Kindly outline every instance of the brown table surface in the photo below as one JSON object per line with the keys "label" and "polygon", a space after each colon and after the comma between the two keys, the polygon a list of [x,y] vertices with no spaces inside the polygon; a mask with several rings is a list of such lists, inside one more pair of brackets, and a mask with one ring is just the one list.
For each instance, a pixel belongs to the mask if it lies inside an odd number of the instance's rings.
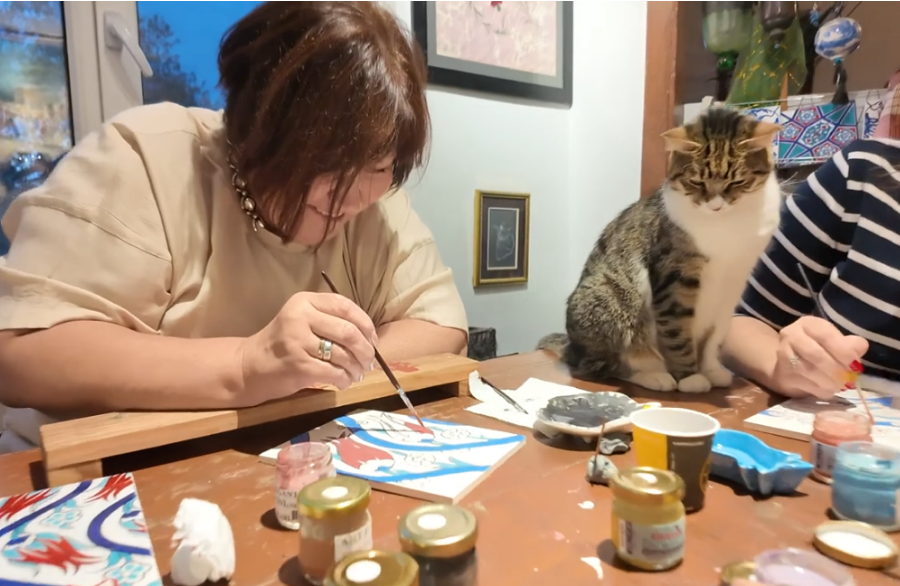
{"label": "brown table surface", "polygon": [[[680,567],[660,574],[635,572],[616,562],[610,538],[610,489],[585,482],[586,463],[591,454],[580,440],[555,444],[528,432],[527,445],[501,466],[461,502],[479,517],[480,585],[605,585],[712,586],[718,583],[718,567],[735,560],[750,559],[765,549],[789,547],[810,548],[813,527],[826,520],[830,497],[828,487],[810,480],[804,482],[795,496],[760,499],[713,480],[703,510],[688,517],[686,559]],[[171,522],[181,500],[189,496],[218,503],[233,527],[237,550],[237,566],[232,586],[301,586],[296,559],[298,534],[279,529],[272,513],[274,468],[257,462],[257,454],[302,430],[334,418],[340,412],[334,411],[131,455],[108,463],[105,473],[133,470],[164,584],[170,584]],[[731,389],[700,395],[654,393],[633,387],[624,390],[640,400],[656,400],[712,414],[727,428],[742,429],[742,420],[778,401],[753,385],[738,380]],[[492,360],[478,365],[482,375],[501,388],[515,388],[531,376],[588,390],[607,390],[617,388],[574,380],[550,353],[537,352]],[[468,398],[447,398],[429,390],[410,394],[422,416],[522,433],[522,429],[462,410],[474,401]],[[0,457],[0,497],[25,492],[44,486],[38,450]],[[376,548],[397,549],[396,526],[399,517],[420,501],[376,491],[371,502]],[[898,578],[870,571],[852,570],[858,585],[872,586],[896,584]],[[771,446],[807,455],[807,443],[760,433]],[[377,402],[377,408],[397,410],[403,407],[395,397]],[[600,558],[603,580],[582,558]],[[612,459],[621,468],[633,463],[633,452]]]}

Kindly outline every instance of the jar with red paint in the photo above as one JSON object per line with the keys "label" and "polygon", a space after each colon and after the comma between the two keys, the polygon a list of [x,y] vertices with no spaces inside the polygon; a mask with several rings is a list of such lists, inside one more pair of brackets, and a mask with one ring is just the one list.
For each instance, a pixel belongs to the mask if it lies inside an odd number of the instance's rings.
{"label": "jar with red paint", "polygon": [[834,468],[837,449],[839,445],[846,442],[865,441],[872,441],[872,424],[869,418],[861,414],[844,411],[823,411],[816,415],[813,424],[813,429],[810,439],[810,462],[814,467],[812,474],[813,478],[827,484],[831,483],[832,472]]}
{"label": "jar with red paint", "polygon": [[301,490],[308,485],[321,479],[334,477],[336,473],[333,461],[331,449],[327,444],[315,442],[304,442],[286,446],[279,451],[276,462],[276,483],[275,514],[279,523],[284,527],[291,530],[299,530],[300,524],[298,509],[298,497]]}

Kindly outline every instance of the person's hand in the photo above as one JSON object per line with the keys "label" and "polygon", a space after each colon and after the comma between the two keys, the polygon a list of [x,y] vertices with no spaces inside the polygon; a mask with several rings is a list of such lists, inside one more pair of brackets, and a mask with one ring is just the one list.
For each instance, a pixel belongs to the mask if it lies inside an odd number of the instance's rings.
{"label": "person's hand", "polygon": [[731,584],[731,586],[770,586],[770,585],[759,582],[752,580],[741,578],[734,580]]}
{"label": "person's hand", "polygon": [[[378,343],[375,327],[365,312],[348,298],[336,294],[303,292],[292,296],[273,320],[258,333],[246,339],[242,345],[240,358],[244,385],[242,401],[254,404],[289,395],[301,389],[326,384],[332,385],[342,390],[361,380],[366,371],[374,370],[374,345]],[[331,357],[320,357],[320,344],[323,339],[332,342]]]}
{"label": "person's hand", "polygon": [[776,363],[772,378],[773,389],[790,395],[809,394],[826,400],[844,389],[846,372],[854,368],[861,369],[860,360],[868,349],[868,341],[858,336],[844,335],[832,324],[821,318],[804,316],[781,330]]}

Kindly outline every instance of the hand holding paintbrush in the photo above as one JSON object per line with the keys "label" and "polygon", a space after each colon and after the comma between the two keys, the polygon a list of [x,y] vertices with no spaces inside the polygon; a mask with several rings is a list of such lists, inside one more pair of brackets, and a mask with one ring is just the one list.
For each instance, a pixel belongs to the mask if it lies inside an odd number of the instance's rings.
{"label": "hand holding paintbrush", "polygon": [[366,372],[374,369],[375,359],[373,347],[377,340],[375,327],[368,315],[359,307],[344,297],[330,293],[300,292],[290,297],[271,321],[258,332],[241,340],[237,349],[231,353],[238,362],[231,371],[240,377],[234,384],[240,391],[226,395],[228,407],[246,407],[289,396],[302,389],[328,385],[341,389],[345,389],[362,380]]}
{"label": "hand holding paintbrush", "polygon": [[[856,389],[861,402],[870,420],[874,423],[874,418],[871,412],[864,396],[860,388],[855,385],[856,381],[863,370],[862,364],[858,361],[854,360],[849,367],[843,370],[846,388]],[[808,292],[813,300],[817,316],[823,319],[827,319],[826,314],[817,295],[808,278],[802,264],[798,263],[797,266]],[[795,362],[792,357],[792,365]]]}
{"label": "hand holding paintbrush", "polygon": [[[406,406],[422,427],[426,427],[403,389],[387,364],[376,348],[374,350],[375,357],[388,379],[397,391]],[[335,284],[323,270],[321,274],[326,283],[333,293],[340,294]]]}

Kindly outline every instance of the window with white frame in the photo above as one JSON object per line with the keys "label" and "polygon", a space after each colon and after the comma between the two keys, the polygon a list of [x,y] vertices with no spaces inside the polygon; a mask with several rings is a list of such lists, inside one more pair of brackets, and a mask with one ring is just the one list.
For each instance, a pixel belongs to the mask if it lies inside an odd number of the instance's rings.
{"label": "window with white frame", "polygon": [[[224,99],[218,87],[217,52],[222,35],[240,18],[262,2],[120,1],[88,2],[0,1],[0,216],[5,212],[14,197],[44,180],[58,160],[83,136],[98,128],[102,122],[131,107],[164,101],[216,109],[222,108]],[[0,232],[0,255],[6,254],[9,243]]]}

